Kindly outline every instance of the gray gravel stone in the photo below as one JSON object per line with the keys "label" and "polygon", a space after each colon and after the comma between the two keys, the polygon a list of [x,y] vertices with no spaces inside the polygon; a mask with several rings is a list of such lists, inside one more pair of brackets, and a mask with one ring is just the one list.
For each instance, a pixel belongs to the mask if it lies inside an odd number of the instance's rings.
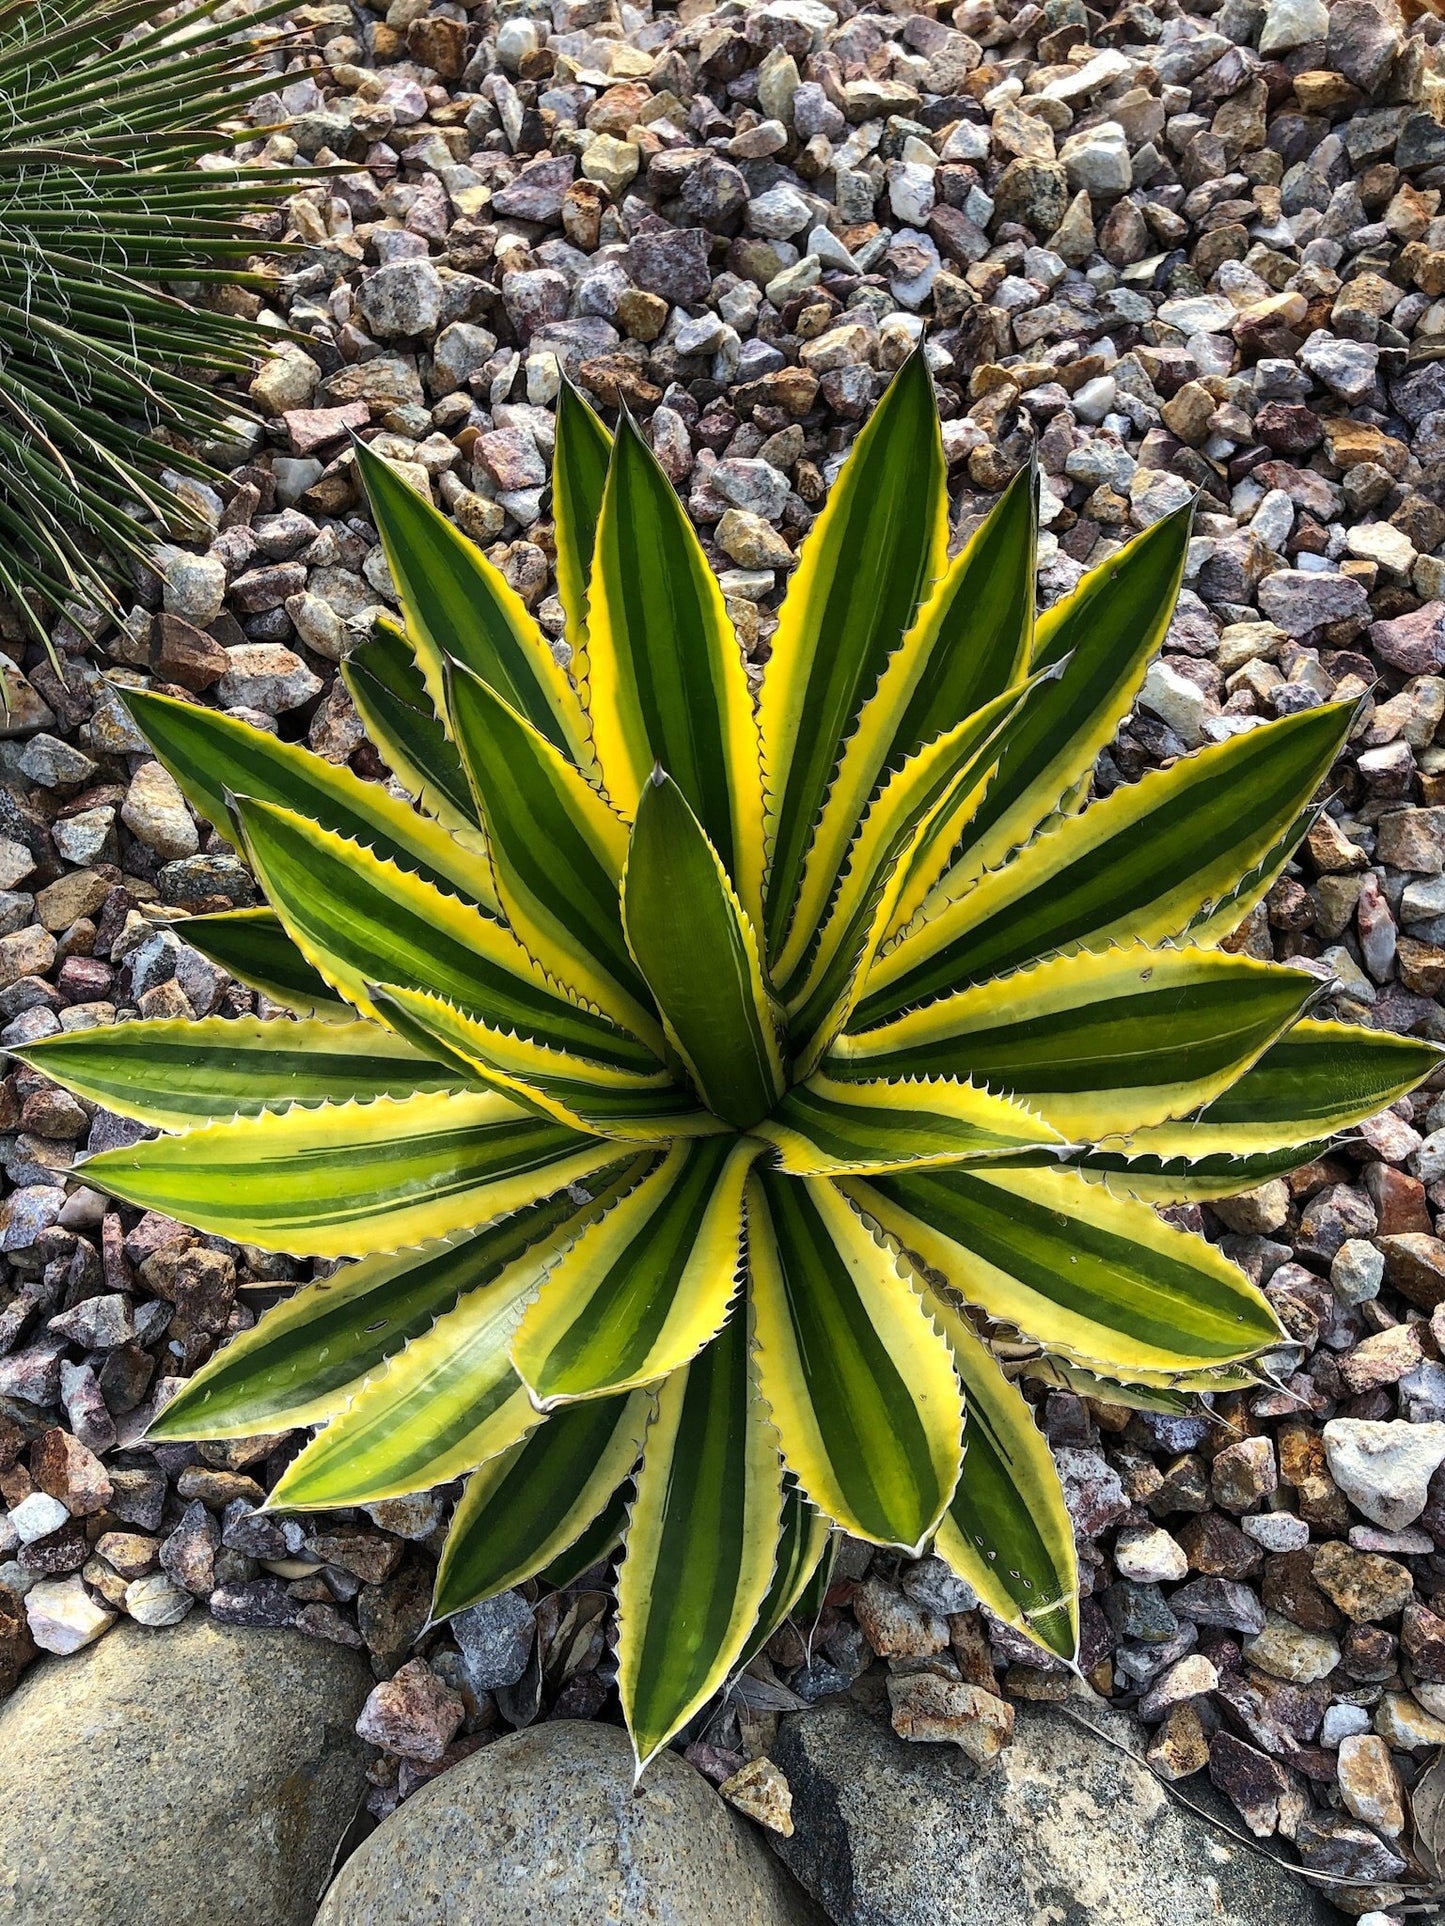
{"label": "gray gravel stone", "polygon": [[824,1926],[820,1916],[769,1856],[753,1830],[731,1813],[701,1775],[674,1754],[663,1753],[634,1794],[632,1753],[625,1735],[617,1727],[562,1721],[513,1734],[480,1751],[422,1790],[365,1842],[345,1864],[317,1916],[316,1926],[434,1926],[442,1919],[512,1926],[592,1926],[602,1919],[645,1921],[661,1926],[716,1926],[720,1920],[747,1921],[749,1926]]}
{"label": "gray gravel stone", "polygon": [[47,1662],[28,1676],[0,1714],[0,1907],[24,1926],[68,1926],[85,1917],[114,1926],[193,1926],[197,1920],[227,1921],[227,1926],[308,1926],[333,1853],[364,1789],[363,1749],[350,1727],[371,1679],[363,1661],[338,1647],[286,1634],[225,1630],[197,1613],[165,1634],[123,1624],[75,1659]]}

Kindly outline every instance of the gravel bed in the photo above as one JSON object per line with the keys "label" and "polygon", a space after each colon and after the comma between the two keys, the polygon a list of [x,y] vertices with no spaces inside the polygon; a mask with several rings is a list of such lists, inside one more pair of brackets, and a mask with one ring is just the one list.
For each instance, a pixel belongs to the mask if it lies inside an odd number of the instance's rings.
{"label": "gravel bed", "polygon": [[[960,542],[1031,451],[1043,470],[1040,598],[1052,601],[1130,536],[1201,490],[1184,592],[1161,656],[1097,775],[1100,793],[1188,750],[1339,696],[1366,698],[1326,814],[1236,945],[1308,970],[1346,1019],[1445,1041],[1445,144],[1443,23],[1366,0],[1127,4],[1108,17],[1076,0],[894,0],[877,12],[807,0],[652,9],[610,0],[503,6],[314,0],[254,117],[257,159],[336,169],[257,231],[257,248],[294,240],[280,297],[222,297],[291,339],[255,381],[216,490],[185,485],[216,531],[207,549],[162,545],[120,626],[79,610],[55,629],[64,680],[0,610],[0,1047],[115,1019],[264,1011],[171,927],[182,914],[254,902],[248,875],[145,752],[111,687],[129,681],[198,697],[381,780],[335,665],[394,595],[348,452],[351,430],[403,465],[492,556],[562,649],[547,483],[559,373],[642,420],[716,562],[743,650],[761,675],[788,570],[854,434],[900,361],[922,340],[937,382]],[[1406,1803],[1445,1732],[1445,1100],[1425,1089],[1290,1179],[1177,1218],[1210,1235],[1264,1287],[1290,1333],[1275,1392],[1220,1397],[1198,1418],[1142,1415],[1051,1390],[1040,1403],[1084,1551],[1086,1676],[1150,1728],[1150,1760],[1171,1780],[1205,1770],[1258,1840],[1354,1887],[1339,1902],[1359,1914],[1417,1882]],[[146,1447],[145,1423],[173,1387],[310,1268],[106,1204],[72,1164],[137,1133],[12,1062],[0,1090],[0,1678],[100,1637],[120,1614],[160,1627],[193,1610],[363,1647],[380,1682],[365,1710],[377,1813],[490,1737],[541,1716],[615,1716],[607,1600],[587,1585],[536,1601],[517,1592],[425,1633],[431,1572],[451,1493],[295,1521],[253,1515],[298,1440]],[[786,1631],[691,1753],[720,1782],[767,1746],[780,1710],[841,1690],[881,1658],[898,1730],[986,1756],[1008,1734],[1014,1700],[1059,1696],[1068,1680],[982,1616],[937,1560],[910,1566],[850,1544],[812,1651]]]}

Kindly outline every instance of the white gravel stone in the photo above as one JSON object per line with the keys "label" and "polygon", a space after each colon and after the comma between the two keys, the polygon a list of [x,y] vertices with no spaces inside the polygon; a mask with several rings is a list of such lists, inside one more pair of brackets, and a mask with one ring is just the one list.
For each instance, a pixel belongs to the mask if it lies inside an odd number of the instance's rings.
{"label": "white gravel stone", "polygon": [[115,1622],[116,1614],[97,1606],[79,1576],[73,1575],[61,1579],[41,1580],[34,1584],[24,1598],[30,1635],[41,1650],[60,1655],[68,1655],[95,1641]]}
{"label": "white gravel stone", "polygon": [[1445,1423],[1411,1424],[1395,1421],[1336,1419],[1324,1425],[1323,1437],[1331,1475],[1363,1516],[1388,1530],[1400,1530],[1414,1522],[1426,1505],[1430,1477],[1445,1459]]}

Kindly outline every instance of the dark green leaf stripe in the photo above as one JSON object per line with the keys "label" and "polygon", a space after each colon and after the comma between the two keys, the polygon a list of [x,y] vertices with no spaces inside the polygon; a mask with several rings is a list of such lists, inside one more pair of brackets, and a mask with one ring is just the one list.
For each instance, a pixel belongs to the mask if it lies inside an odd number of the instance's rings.
{"label": "dark green leaf stripe", "polygon": [[547,1260],[545,1247],[514,1262],[491,1283],[461,1295],[455,1307],[388,1361],[290,1464],[270,1494],[269,1509],[315,1509],[372,1502],[437,1485],[472,1469],[520,1442],[540,1421],[508,1361],[508,1343],[519,1305]]}
{"label": "dark green leaf stripe", "polygon": [[616,1147],[519,1112],[508,1100],[489,1094],[429,1096],[263,1114],[101,1153],[86,1161],[87,1180],[143,1208],[161,1210],[208,1231],[300,1255],[354,1256],[369,1248],[392,1248],[473,1227],[547,1195],[616,1159]]}
{"label": "dark green leaf stripe", "polygon": [[272,909],[267,908],[217,913],[187,918],[173,926],[192,947],[246,984],[298,1014],[350,1022],[356,1014],[303,956]]}
{"label": "dark green leaf stripe", "polygon": [[586,765],[590,760],[585,719],[574,694],[531,615],[497,569],[456,528],[383,460],[358,442],[355,456],[433,701],[442,704],[442,663],[449,657],[461,662],[500,694],[560,750]]}
{"label": "dark green leaf stripe", "polygon": [[1034,625],[1034,557],[1037,539],[1037,464],[1032,458],[1022,466],[949,569],[920,614],[918,629],[926,633],[927,648],[909,679],[911,690],[883,766],[895,769],[924,746],[1004,693],[1028,672]]}
{"label": "dark green leaf stripe", "polygon": [[945,998],[859,1037],[839,1038],[824,1067],[840,1080],[939,1076],[969,1079],[1029,1101],[1070,1137],[1093,1138],[1188,1113],[1251,1063],[1310,1002],[1317,987],[1300,973],[1214,952],[1137,948],[1049,962]]}
{"label": "dark green leaf stripe", "polygon": [[831,1542],[831,1524],[808,1500],[790,1473],[784,1479],[782,1520],[778,1537],[773,1580],[758,1616],[757,1626],[737,1664],[742,1670],[793,1613],[820,1567]]}
{"label": "dark green leaf stripe", "polygon": [[166,1129],[300,1103],[338,1102],[456,1088],[460,1080],[377,1024],[220,1019],[134,1022],[57,1035],[14,1054],[118,1114]]}
{"label": "dark green leaf stripe", "polygon": [[619,886],[628,844],[627,826],[567,760],[475,676],[458,669],[448,676],[449,703],[463,760],[485,822],[500,895],[510,924],[524,943],[554,972],[627,1022],[638,1022],[656,1034],[647,988],[637,972],[622,931]]}
{"label": "dark green leaf stripe", "polygon": [[925,1541],[935,1527],[957,1480],[962,1409],[948,1351],[892,1254],[879,1245],[832,1184],[814,1179],[792,1179],[761,1168],[749,1182],[748,1221],[751,1288],[762,1390],[781,1438],[786,1462],[813,1503],[856,1535],[912,1549]]}
{"label": "dark green leaf stripe", "polygon": [[[847,866],[802,984],[793,992],[794,977],[786,984],[793,1035],[801,1040],[794,1062],[801,1067],[817,1055],[826,1036],[838,1028],[877,947],[896,916],[904,889],[915,890],[915,867],[926,862],[930,835],[939,825],[949,823],[978,786],[1035,689],[1010,690],[921,751],[891,777],[871,805],[849,853]],[[916,894],[924,896],[947,860],[946,848]]]}
{"label": "dark green leaf stripe", "polygon": [[1239,1148],[1249,1148],[1258,1133],[1277,1137],[1282,1127],[1299,1136],[1325,1136],[1366,1119],[1412,1088],[1445,1058],[1438,1043],[1339,1023],[1306,1020],[1298,1024],[1275,1043],[1245,1075],[1206,1108],[1198,1121],[1203,1130],[1227,1130]]}
{"label": "dark green leaf stripe", "polygon": [[[862,841],[853,840],[866,812],[877,840],[881,785],[925,748],[985,712],[997,720],[997,700],[1026,676],[1032,630],[1035,475],[1032,463],[1020,471],[983,524],[922,605],[916,623],[889,661],[846,742],[809,848],[790,935],[773,960],[772,977],[786,996],[795,996],[846,862],[856,869]],[[970,783],[962,798],[934,823],[931,837],[948,835],[924,892],[948,866],[974,785]],[[996,756],[1006,738],[998,737],[991,744]]]}
{"label": "dark green leaf stripe", "polygon": [[[601,1512],[582,1532],[574,1543],[549,1563],[538,1575],[541,1582],[560,1590],[572,1584],[594,1565],[607,1558],[621,1545],[629,1513],[630,1481],[614,1492]],[[578,1410],[591,1407],[579,1405]]]}
{"label": "dark green leaf stripe", "polygon": [[862,1170],[909,1166],[916,1163],[990,1158],[1056,1141],[1056,1133],[1039,1118],[1006,1097],[946,1080],[840,1083],[819,1075],[792,1088],[757,1132],[779,1146],[782,1169],[803,1172]]}
{"label": "dark green leaf stripe", "polygon": [[1003,1376],[993,1358],[962,1316],[940,1303],[939,1312],[965,1392],[964,1470],[934,1547],[994,1613],[1037,1639],[1056,1655],[1073,1664],[1078,1647],[1077,1560],[1073,1529],[1053,1460],[1024,1398]]}
{"label": "dark green leaf stripe", "polygon": [[[452,1309],[462,1294],[491,1282],[509,1264],[574,1218],[580,1230],[589,1216],[564,1192],[521,1210],[487,1231],[395,1256],[371,1257],[305,1286],[235,1338],[187,1382],[150,1427],[149,1437],[166,1440],[244,1436],[322,1421],[345,1404],[346,1395],[386,1359]],[[610,1172],[593,1181],[603,1192]]]}
{"label": "dark green leaf stripe", "polygon": [[479,826],[479,818],[461,761],[434,708],[411,645],[402,630],[386,619],[377,619],[370,637],[351,651],[341,665],[342,677],[369,736],[393,773],[425,809],[453,831]]}
{"label": "dark green leaf stripe", "polygon": [[646,1441],[619,1584],[619,1687],[639,1764],[644,1764],[719,1687],[739,1660],[771,1582],[781,1506],[781,1469],[776,1444],[751,1379],[745,1320],[736,1315],[700,1357],[665,1381]]}
{"label": "dark green leaf stripe", "polygon": [[766,946],[769,957],[781,953],[811,838],[844,741],[935,578],[943,572],[947,540],[946,473],[931,378],[921,349],[904,364],[855,442],[849,461],[805,543],[784,603],[759,709],[768,776],[772,849],[766,912]]}
{"label": "dark green leaf stripe", "polygon": [[599,1395],[654,1381],[691,1358],[720,1329],[736,1287],[742,1261],[742,1192],[747,1169],[761,1147],[732,1135],[677,1143],[664,1162],[580,1239],[547,1278],[522,1320],[513,1349],[514,1363],[540,1404]]}
{"label": "dark green leaf stripe", "polygon": [[611,1500],[635,1466],[652,1401],[651,1392],[581,1403],[560,1411],[520,1443],[473,1473],[454,1513],[438,1569],[432,1616],[441,1618],[536,1575],[574,1546],[588,1527],[604,1516]]}
{"label": "dark green leaf stripe", "polygon": [[1086,775],[1128,711],[1171,618],[1182,575],[1193,513],[1192,505],[1163,518],[1083,578],[1075,590],[1037,619],[1034,668],[1064,665],[1062,673],[1031,708],[1026,723],[1011,740],[989,790],[972,821],[960,871],[970,877],[995,866],[1027,839],[1081,777]]}
{"label": "dark green leaf stripe", "polygon": [[148,692],[124,689],[121,696],[152,748],[197,809],[227,837],[235,836],[232,797],[246,797],[284,807],[487,910],[495,909],[495,896],[485,858],[467,850],[437,825],[391,797],[379,784],[366,782],[296,744],[287,744],[228,715]]}
{"label": "dark green leaf stripe", "polygon": [[1354,705],[1334,703],[1282,719],[1199,752],[1114,793],[1039,839],[1009,864],[951,902],[878,960],[851,1028],[865,1029],[902,1009],[1071,947],[1100,949],[1112,940],[1162,941],[1186,927],[1200,909],[1231,889],[1239,873],[1272,846],[1327,773],[1349,729]]}
{"label": "dark green leaf stripe", "polygon": [[767,1113],[782,1090],[782,1070],[771,1015],[766,1006],[754,933],[702,828],[676,784],[664,777],[647,781],[639,801],[623,886],[623,914],[628,944],[674,1043],[710,1110],[743,1129]]}
{"label": "dark green leaf stripe", "polygon": [[1233,1265],[1203,1241],[1164,1225],[1148,1207],[1113,1197],[1070,1170],[953,1170],[843,1180],[846,1191],[892,1235],[971,1303],[1037,1341],[1088,1360],[1108,1357],[1126,1374],[1130,1361],[1153,1370],[1189,1368],[1238,1358],[1279,1340],[1279,1327],[1264,1298]]}
{"label": "dark green leaf stripe", "polygon": [[[1145,1154],[1128,1154],[1091,1146],[1074,1159],[1072,1167],[1104,1183],[1112,1191],[1158,1204],[1226,1198],[1308,1165],[1328,1150],[1329,1138],[1243,1157],[1224,1153],[1218,1155],[1162,1158]],[[1147,1134],[1140,1132],[1137,1141],[1148,1142]]]}
{"label": "dark green leaf stripe", "polygon": [[757,734],[743,661],[721,594],[682,503],[631,419],[625,416],[613,446],[589,592],[587,663],[582,678],[605,784],[617,808],[628,813],[657,764],[676,782],[746,903],[755,909],[760,898],[763,855],[761,778]]}
{"label": "dark green leaf stripe", "polygon": [[556,536],[558,594],[566,617],[566,638],[574,653],[586,653],[587,592],[613,439],[587,402],[566,379],[558,394],[552,486]]}
{"label": "dark green leaf stripe", "polygon": [[270,900],[303,953],[361,1009],[367,1006],[369,984],[408,983],[453,1001],[497,1027],[548,1040],[608,1063],[656,1067],[646,1051],[602,1018],[569,1003],[550,988],[510,932],[339,838],[326,834],[289,812],[251,801],[237,801],[249,853]]}
{"label": "dark green leaf stripe", "polygon": [[693,1096],[659,1072],[654,1077],[635,1076],[489,1029],[444,1001],[400,986],[373,986],[372,997],[383,1020],[416,1045],[469,1079],[511,1095],[524,1106],[569,1125],[633,1143],[655,1143],[670,1137],[725,1134],[727,1127],[697,1105]]}

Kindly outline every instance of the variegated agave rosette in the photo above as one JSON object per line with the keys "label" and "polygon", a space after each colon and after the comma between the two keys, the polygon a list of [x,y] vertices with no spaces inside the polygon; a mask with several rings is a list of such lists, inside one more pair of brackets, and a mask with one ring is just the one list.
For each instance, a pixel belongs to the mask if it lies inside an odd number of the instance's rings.
{"label": "variegated agave rosette", "polygon": [[1265,1297],[1211,1245],[1162,1221],[1155,1202],[1221,1196],[1313,1159],[1322,1141],[1409,1090],[1438,1059],[1428,1043],[1306,1019],[1316,980],[1220,947],[1289,861],[1353,719],[1350,704],[1325,705],[1241,732],[1091,803],[1090,779],[1164,637],[1183,569],[1189,513],[1162,519],[1035,616],[1035,479],[1024,472],[952,562],[945,461],[927,362],[916,354],[874,410],[801,551],[756,705],[721,593],[676,494],[630,420],[612,438],[575,392],[562,391],[553,475],[558,581],[572,651],[570,675],[502,575],[375,454],[356,450],[406,621],[381,624],[342,666],[348,690],[397,783],[389,790],[228,717],[151,692],[126,692],[132,715],[198,810],[245,851],[270,908],[191,919],[186,938],[301,1019],[138,1022],[51,1038],[19,1054],[70,1088],[165,1134],[90,1158],[85,1177],[125,1200],[262,1249],[357,1261],[299,1289],[200,1369],[150,1427],[155,1439],[215,1439],[320,1425],[270,1495],[273,1510],[361,1505],[467,1476],[437,1575],[438,1616],[535,1576],[562,1584],[620,1544],[618,1686],[639,1762],[670,1741],[818,1584],[831,1527],[911,1552],[931,1544],[994,1613],[1068,1660],[1077,1641],[1075,1542],[1050,1455],[1014,1382],[1019,1360],[1083,1389],[1157,1402],[1249,1382],[1283,1334]]}

